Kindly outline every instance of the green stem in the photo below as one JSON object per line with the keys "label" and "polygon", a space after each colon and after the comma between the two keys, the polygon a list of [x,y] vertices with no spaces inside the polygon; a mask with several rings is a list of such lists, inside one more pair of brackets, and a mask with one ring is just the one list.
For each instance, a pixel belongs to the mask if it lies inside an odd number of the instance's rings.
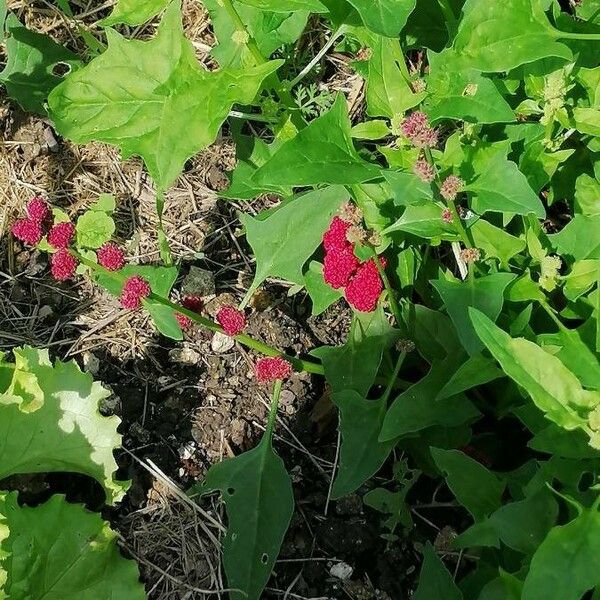
{"label": "green stem", "polygon": [[400,327],[402,322],[402,317],[400,307],[397,301],[395,293],[379,257],[373,248],[373,258],[383,282],[390,302],[390,306],[395,320],[398,327]]}
{"label": "green stem", "polygon": [[407,354],[404,350],[399,356],[395,366],[394,370],[389,378],[387,386],[383,396],[383,403],[386,404],[391,394],[395,387],[396,380],[398,376]]}
{"label": "green stem", "polygon": [[562,332],[568,330],[558,318],[553,310],[545,300],[538,301],[540,305],[554,322]]}
{"label": "green stem", "polygon": [[245,44],[252,55],[258,64],[262,64],[266,62],[254,38],[251,36],[239,14],[233,4],[231,0],[221,0],[223,6],[236,27],[237,31],[245,37]]}
{"label": "green stem", "polygon": [[271,406],[269,412],[267,424],[265,430],[265,435],[270,442],[271,442],[276,420],[282,386],[282,380],[276,380],[273,389]]}
{"label": "green stem", "polygon": [[[324,369],[321,364],[287,355],[279,350],[255,339],[245,334],[241,334],[234,337],[235,340],[241,344],[266,356],[275,357],[281,357],[291,363],[295,370],[299,371],[303,371],[315,374],[324,375]],[[163,306],[170,308],[176,312],[186,316],[194,322],[211,331],[223,333],[222,327],[217,323],[201,315],[152,292],[147,299]],[[73,253],[81,263],[93,271],[115,279],[121,279],[117,273],[108,270],[78,253],[73,251]]]}
{"label": "green stem", "polygon": [[600,41],[600,33],[587,33],[565,32],[556,29],[556,37],[560,39],[567,39],[587,41],[593,41],[597,40]]}

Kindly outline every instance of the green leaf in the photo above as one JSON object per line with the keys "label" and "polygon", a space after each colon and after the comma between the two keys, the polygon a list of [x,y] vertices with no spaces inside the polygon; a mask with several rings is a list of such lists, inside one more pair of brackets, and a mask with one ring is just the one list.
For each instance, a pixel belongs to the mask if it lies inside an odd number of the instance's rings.
{"label": "green leaf", "polygon": [[308,269],[304,276],[304,284],[312,302],[312,315],[315,316],[322,313],[335,302],[343,297],[342,293],[325,283],[323,275],[323,265],[315,261],[311,261]]}
{"label": "green leaf", "polygon": [[575,211],[586,215],[596,215],[600,214],[600,182],[596,179],[584,173],[577,178],[575,189]]}
{"label": "green leaf", "polygon": [[0,479],[16,474],[54,472],[60,471],[81,473],[96,479],[104,488],[109,503],[118,502],[124,495],[129,483],[115,480],[117,468],[112,452],[121,446],[121,435],[116,431],[121,421],[117,416],[103,417],[98,410],[99,402],[110,396],[110,392],[93,380],[91,375],[82,372],[74,361],[64,362],[58,360],[51,362],[47,351],[24,347],[13,350],[15,365],[10,385],[0,396]]}
{"label": "green leaf", "polygon": [[78,218],[76,226],[77,240],[78,247],[85,248],[98,249],[112,238],[115,230],[115,224],[112,218],[105,213],[95,210],[89,210]]}
{"label": "green leaf", "polygon": [[461,347],[457,337],[456,332],[449,317],[442,313],[428,308],[422,305],[406,303],[403,308],[403,319],[408,325],[410,336],[415,343],[418,351],[425,360],[431,364],[457,352],[461,353]]}
{"label": "green leaf", "polygon": [[469,314],[476,331],[480,338],[508,376],[525,389],[537,407],[545,414],[546,418],[567,430],[581,429],[587,433],[591,433],[586,419],[582,415],[600,404],[600,393],[584,390],[575,375],[565,367],[559,359],[549,354],[537,345],[522,338],[512,338],[496,325],[486,316],[475,309],[470,309]]}
{"label": "green leaf", "polygon": [[436,465],[445,475],[447,484],[461,505],[467,509],[476,521],[482,520],[500,507],[502,496],[506,484],[482,465],[459,450],[447,450],[436,448],[431,448],[431,452]]}
{"label": "green leaf", "polygon": [[523,584],[521,580],[514,576],[504,571],[500,567],[500,576],[487,583],[482,590],[478,600],[521,600],[521,596]]}
{"label": "green leaf", "polygon": [[225,69],[208,73],[196,60],[193,47],[183,34],[179,2],[174,1],[166,10],[155,38],[149,41],[126,40],[114,30],[107,29],[108,49],[85,67],[70,76],[52,92],[49,99],[50,113],[58,132],[78,144],[95,140],[113,144],[119,147],[125,159],[133,155],[141,156],[160,190],[166,190],[179,175],[187,159],[213,142],[234,103],[250,104],[265,78],[276,70],[282,63],[275,61],[242,70]]}
{"label": "green leaf", "polygon": [[569,300],[574,301],[591,289],[594,285],[600,281],[600,259],[586,259],[575,262],[570,273],[564,277],[564,286],[563,290],[565,295]]}
{"label": "green leaf", "polygon": [[560,255],[568,257],[570,260],[593,259],[600,259],[600,215],[585,215],[577,214],[559,233],[548,236],[553,246]]}
{"label": "green leaf", "polygon": [[473,238],[476,247],[485,253],[485,258],[491,257],[499,259],[502,266],[506,269],[511,259],[525,249],[526,243],[525,239],[518,238],[510,234],[503,229],[496,227],[484,219],[479,219],[470,228]]}
{"label": "green leaf", "polygon": [[493,381],[504,376],[504,373],[495,365],[494,361],[481,355],[476,355],[471,357],[464,363],[457,370],[440,391],[436,398],[436,401],[441,401],[468,390]]}
{"label": "green leaf", "polygon": [[7,11],[6,0],[0,0],[0,41],[4,40],[5,34],[5,23],[7,15]]}
{"label": "green leaf", "polygon": [[54,70],[63,67],[74,70],[80,66],[81,62],[76,55],[54,41],[48,36],[31,31],[22,25],[15,15],[9,14],[6,20],[6,30],[9,35],[6,44],[7,59],[5,68],[0,73],[0,81],[6,88],[8,95],[16,100],[25,111],[46,115],[45,101],[52,90],[62,81],[62,77],[54,74]]}
{"label": "green leaf", "polygon": [[590,447],[588,436],[580,430],[566,431],[553,423],[536,433],[532,439],[528,442],[528,446],[536,451],[554,455],[558,457],[577,459],[595,459],[600,457],[600,450]]}
{"label": "green leaf", "polygon": [[109,16],[99,22],[100,25],[106,26],[118,24],[124,24],[132,26],[143,24],[151,19],[167,7],[171,0],[118,0]]}
{"label": "green leaf", "polygon": [[[597,560],[600,553],[600,515],[597,504],[592,509],[583,511],[576,519],[565,525],[553,528],[534,554],[523,590],[522,600],[580,600],[584,593],[600,584],[600,573]],[[564,565],[568,565],[568,577],[565,577]]]}
{"label": "green leaf", "polygon": [[[386,170],[382,172],[393,194],[394,202],[397,206],[422,205],[427,201],[433,200],[433,193],[431,184],[424,182],[418,177],[412,173]],[[437,214],[439,221],[440,214]]]}
{"label": "green leaf", "polygon": [[317,190],[297,197],[286,203],[273,213],[261,220],[245,214],[239,215],[246,232],[246,236],[256,258],[256,272],[253,282],[248,291],[246,297],[250,297],[267,277],[280,277],[292,282],[300,284],[304,283],[303,266],[319,246],[333,216],[344,200],[348,199],[348,192],[341,185]]}
{"label": "green leaf", "polygon": [[35,507],[19,506],[16,493],[0,494],[0,528],[7,528],[6,537],[0,535],[0,565],[6,572],[7,579],[2,589],[7,598],[62,600],[144,600],[146,596],[135,561],[126,559],[120,553],[117,535],[100,516],[87,510],[83,506],[67,503],[63,496],[54,495],[47,502]]}
{"label": "green leaf", "polygon": [[339,410],[339,428],[342,438],[339,459],[339,467],[332,487],[331,498],[335,500],[353,492],[374,475],[381,467],[389,455],[395,443],[393,440],[382,442],[378,441],[379,436],[387,408],[387,397],[383,397],[376,400],[368,400],[352,389],[332,394],[332,401]]}
{"label": "green leaf", "polygon": [[427,239],[440,238],[452,240],[456,238],[455,230],[452,224],[446,223],[442,218],[443,208],[432,202],[430,203],[414,206],[409,204],[399,220],[384,230],[383,234],[387,234],[397,231],[402,231],[420,237]]}
{"label": "green leaf", "polygon": [[332,107],[328,112],[314,120],[293,138],[281,146],[269,160],[257,170],[253,180],[260,186],[279,185],[305,186],[324,184],[351,184],[363,182],[380,177],[379,166],[362,161],[353,145],[351,135],[351,125],[344,96],[340,94]]}
{"label": "green leaf", "polygon": [[[116,297],[120,296],[124,285],[127,278],[136,275],[143,277],[149,282],[153,293],[166,298],[170,297],[171,290],[177,278],[178,272],[178,267],[164,267],[128,265],[119,271],[108,274],[95,274],[96,282]],[[147,299],[142,302],[151,316],[158,331],[167,337],[176,340],[183,340],[183,334],[176,318],[174,310],[151,299]]]}
{"label": "green leaf", "polygon": [[517,277],[510,273],[498,273],[478,278],[470,277],[464,281],[451,281],[443,279],[429,281],[439,294],[443,301],[447,311],[454,324],[459,338],[463,346],[471,356],[478,354],[484,347],[469,319],[469,309],[473,307],[481,311],[495,322],[502,310],[505,289]]}
{"label": "green leaf", "polygon": [[305,11],[317,13],[324,13],[329,11],[319,0],[287,0],[283,3],[279,0],[239,0],[240,3],[252,6],[263,11],[280,12]]}
{"label": "green leaf", "polygon": [[430,543],[427,543],[423,550],[424,559],[419,578],[419,585],[413,596],[413,600],[463,600],[463,595],[455,583],[452,576],[437,555]]}
{"label": "green leaf", "polygon": [[202,485],[194,487],[190,492],[204,494],[219,491],[226,505],[228,520],[227,533],[223,543],[223,562],[229,587],[240,591],[229,592],[233,600],[258,600],[270,576],[294,510],[294,501],[291,480],[280,457],[275,453],[268,437],[264,436],[257,447],[234,458],[226,460],[211,467]]}
{"label": "green leaf", "polygon": [[550,25],[538,0],[505,0],[501,2],[482,2],[478,0],[466,0],[463,9],[463,17],[453,45],[454,49],[468,60],[472,67],[485,72],[495,72],[508,71],[521,65],[548,57],[556,57],[571,60],[572,54],[568,47],[556,41],[556,32]]}
{"label": "green leaf", "polygon": [[473,183],[465,187],[465,190],[473,192],[476,196],[472,203],[473,208],[477,213],[482,214],[488,211],[525,215],[532,213],[539,218],[544,219],[546,214],[544,207],[537,195],[530,187],[525,176],[519,170],[516,164],[505,159],[499,152],[488,162],[486,168]]}
{"label": "green leaf", "polygon": [[495,84],[489,78],[485,77],[477,70],[469,66],[468,60],[458,55],[451,49],[447,49],[439,54],[429,51],[428,56],[430,71],[428,79],[428,89],[430,93],[429,104],[427,111],[431,121],[435,122],[444,119],[459,119],[469,122],[492,123],[510,122],[515,121],[515,115],[509,104],[505,101]]}
{"label": "green leaf", "polygon": [[406,23],[409,16],[414,9],[416,4],[416,0],[347,0],[351,5],[355,7],[366,27],[376,33],[387,37],[394,38],[398,36]]}
{"label": "green leaf", "polygon": [[354,139],[374,140],[378,140],[391,134],[391,133],[388,123],[384,120],[370,120],[358,124],[352,127],[351,134]]}

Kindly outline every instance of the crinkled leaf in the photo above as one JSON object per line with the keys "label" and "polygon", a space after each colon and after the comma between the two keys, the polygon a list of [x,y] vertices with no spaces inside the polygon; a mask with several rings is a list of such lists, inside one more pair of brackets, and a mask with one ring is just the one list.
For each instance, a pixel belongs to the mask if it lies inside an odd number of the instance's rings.
{"label": "crinkled leaf", "polygon": [[223,562],[229,587],[240,591],[230,592],[230,598],[237,600],[258,600],[270,576],[294,510],[294,501],[291,481],[282,460],[274,451],[268,437],[264,436],[257,447],[234,458],[226,460],[211,467],[202,485],[194,487],[190,492],[204,494],[219,491],[227,509],[228,523],[227,532],[223,544]]}
{"label": "crinkled leaf", "polygon": [[448,313],[454,324],[459,338],[463,346],[471,356],[478,354],[484,347],[470,321],[468,311],[470,307],[476,308],[495,321],[502,310],[505,288],[517,277],[510,273],[497,273],[479,278],[470,277],[464,281],[452,281],[441,279],[430,281],[441,297]]}
{"label": "crinkled leaf", "polygon": [[41,114],[46,114],[45,102],[52,90],[61,83],[62,77],[54,73],[54,69],[65,68],[69,70],[76,70],[81,64],[78,56],[55,42],[47,35],[37,33],[28,29],[20,23],[16,16],[9,14],[6,20],[6,28],[9,35],[6,44],[7,61],[4,69],[0,74],[0,81],[6,88],[8,95],[16,100],[24,110]]}
{"label": "crinkled leaf", "polygon": [[366,27],[375,33],[392,38],[397,37],[400,33],[407,21],[416,4],[416,0],[349,0],[347,1],[355,7]]}
{"label": "crinkled leaf", "polygon": [[507,71],[526,63],[530,63],[546,57],[557,57],[572,60],[572,54],[567,46],[557,41],[556,31],[552,28],[538,0],[505,0],[501,2],[482,2],[478,0],[466,0],[463,9],[463,17],[453,45],[454,49],[468,60],[471,66],[485,72],[496,72]]}
{"label": "crinkled leaf", "polygon": [[104,212],[93,210],[89,210],[78,218],[76,226],[77,242],[78,247],[85,248],[98,249],[112,238],[115,230],[115,224],[112,218]]}
{"label": "crinkled leaf", "polygon": [[482,214],[488,211],[495,212],[503,212],[524,215],[531,213],[542,219],[546,216],[544,207],[537,195],[529,185],[526,178],[519,170],[516,164],[505,159],[502,153],[497,153],[489,161],[485,169],[474,182],[467,186],[466,190],[473,192],[477,196],[472,202],[473,209],[478,213]]}
{"label": "crinkled leaf", "polygon": [[132,26],[140,25],[151,19],[164,9],[172,0],[118,0],[110,15],[101,21],[100,24],[106,26],[117,24],[126,24]]}
{"label": "crinkled leaf", "polygon": [[577,214],[559,233],[548,236],[553,246],[561,256],[567,257],[571,260],[592,259],[600,259],[600,215],[585,215]]}
{"label": "crinkled leaf", "polygon": [[64,471],[81,473],[96,479],[105,489],[108,502],[114,503],[123,497],[129,483],[115,480],[117,468],[112,452],[121,446],[121,435],[116,431],[121,421],[117,416],[103,417],[99,411],[99,402],[110,396],[110,392],[92,378],[90,374],[82,372],[74,361],[64,362],[57,360],[52,364],[47,351],[24,347],[14,350],[15,366],[10,386],[0,396],[0,479],[14,474],[54,472]]}
{"label": "crinkled leaf", "polygon": [[3,589],[8,598],[59,600],[144,600],[146,596],[143,585],[140,581],[136,563],[122,556],[119,549],[117,535],[100,516],[87,510],[83,506],[67,503],[63,496],[56,495],[37,507],[19,506],[16,493],[0,495],[0,525],[7,528],[8,537],[0,536],[0,565],[6,572],[7,579]]}
{"label": "crinkled leaf", "polygon": [[424,559],[419,578],[419,585],[413,596],[414,600],[463,600],[463,595],[457,586],[452,576],[443,563],[437,555],[431,544],[427,543],[423,550]]}
{"label": "crinkled leaf", "polygon": [[293,138],[281,146],[267,162],[259,168],[254,177],[254,181],[261,186],[277,184],[299,186],[325,184],[354,184],[380,177],[379,167],[362,160],[353,146],[351,135],[351,126],[344,97],[340,94],[329,111],[313,121]]}
{"label": "crinkled leaf", "polygon": [[497,367],[494,361],[481,355],[474,355],[461,365],[440,391],[436,398],[437,401],[441,401],[468,390],[493,381],[504,376],[503,372]]}
{"label": "crinkled leaf", "polygon": [[53,90],[49,102],[51,116],[58,131],[76,143],[83,143],[95,140],[118,145],[125,159],[135,154],[141,156],[160,189],[165,190],[179,175],[187,159],[213,142],[234,103],[251,104],[263,80],[277,69],[281,62],[274,61],[243,70],[224,69],[208,73],[196,60],[193,47],[183,34],[179,2],[174,1],[166,10],[156,36],[150,41],[126,40],[113,29],[107,29],[108,49]]}
{"label": "crinkled leaf", "polygon": [[436,448],[431,448],[431,452],[436,465],[444,474],[448,486],[452,491],[461,505],[467,509],[476,521],[480,521],[500,507],[503,492],[506,484],[482,465],[459,450],[447,450]]}
{"label": "crinkled leaf", "polygon": [[335,186],[308,193],[295,198],[262,220],[246,214],[239,215],[245,228],[247,240],[254,252],[256,259],[256,271],[254,280],[247,293],[248,298],[268,276],[280,277],[292,282],[302,284],[304,279],[302,271],[304,265],[320,244],[332,218],[343,201],[349,197],[347,191],[342,186]]}
{"label": "crinkled leaf", "polygon": [[[600,569],[598,569],[598,556],[600,556],[600,513],[596,504],[592,509],[586,510],[574,520],[564,525],[553,528],[534,554],[523,590],[522,600],[578,600],[589,590],[600,584]],[[565,576],[565,566],[568,566],[568,576]]]}

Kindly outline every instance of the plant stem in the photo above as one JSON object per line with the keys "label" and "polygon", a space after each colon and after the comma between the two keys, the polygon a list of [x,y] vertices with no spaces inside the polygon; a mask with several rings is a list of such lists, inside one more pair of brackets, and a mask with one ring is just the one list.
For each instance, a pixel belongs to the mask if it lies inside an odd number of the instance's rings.
{"label": "plant stem", "polygon": [[600,33],[587,33],[565,32],[556,29],[556,37],[560,39],[567,39],[587,41],[593,41],[597,40],[600,41]]}
{"label": "plant stem", "polygon": [[[290,356],[271,346],[255,339],[245,334],[241,334],[234,337],[237,342],[266,356],[275,357],[281,357],[291,363],[295,370],[299,371],[303,371],[315,374],[324,375],[324,369],[322,365],[311,361]],[[147,299],[163,306],[170,308],[176,312],[186,316],[194,322],[211,331],[223,333],[222,327],[217,323],[201,315],[152,292]],[[89,268],[93,271],[121,281],[122,277],[116,272],[109,271],[100,265],[73,251],[73,254],[78,258],[81,263]]]}
{"label": "plant stem", "polygon": [[402,351],[399,356],[395,366],[394,370],[389,378],[387,386],[383,396],[383,402],[386,404],[395,386],[395,383],[405,359],[407,354],[406,351]]}
{"label": "plant stem", "polygon": [[252,55],[258,64],[262,64],[266,62],[254,38],[251,36],[239,14],[233,4],[231,0],[221,0],[222,4],[239,33],[244,35],[245,39],[245,44]]}
{"label": "plant stem", "polygon": [[545,311],[552,320],[558,327],[562,331],[566,331],[567,329],[559,319],[556,315],[555,312],[549,305],[546,301],[538,301],[540,305]]}
{"label": "plant stem", "polygon": [[399,305],[389,279],[384,269],[379,257],[373,248],[373,258],[383,282],[388,295],[393,315],[396,322],[396,325],[400,327],[402,321],[402,317]]}
{"label": "plant stem", "polygon": [[269,412],[267,424],[265,430],[265,435],[270,442],[271,442],[277,415],[279,405],[280,395],[282,387],[282,380],[276,380],[273,389],[271,406]]}
{"label": "plant stem", "polygon": [[273,118],[262,116],[264,115],[243,112],[234,110],[229,111],[229,117],[249,120],[252,121],[267,123],[271,123],[273,124],[278,123],[278,120]]}

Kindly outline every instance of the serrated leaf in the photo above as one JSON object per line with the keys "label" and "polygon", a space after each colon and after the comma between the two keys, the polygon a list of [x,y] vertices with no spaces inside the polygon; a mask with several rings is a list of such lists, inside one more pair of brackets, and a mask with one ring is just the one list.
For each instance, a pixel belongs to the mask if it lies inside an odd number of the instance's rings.
{"label": "serrated leaf", "polygon": [[497,153],[489,161],[485,169],[476,180],[465,188],[476,195],[472,202],[473,209],[478,213],[482,214],[488,211],[524,215],[532,213],[539,218],[543,219],[546,215],[544,207],[536,193],[530,187],[525,176],[520,172],[516,164],[505,159],[502,153]]}
{"label": "serrated leaf", "polygon": [[351,126],[344,97],[340,94],[329,111],[313,121],[293,138],[282,145],[268,161],[258,169],[253,179],[259,185],[281,185],[304,186],[326,184],[351,184],[360,183],[380,177],[380,168],[361,159],[352,143]]}
{"label": "serrated leaf", "polygon": [[553,246],[561,256],[567,257],[571,260],[592,259],[600,259],[600,215],[585,215],[577,214],[559,233],[548,236]]}
{"label": "serrated leaf", "polygon": [[431,452],[436,465],[444,474],[448,486],[454,494],[461,505],[467,509],[476,521],[480,521],[500,507],[503,492],[506,484],[482,465],[459,450],[447,450],[436,448],[431,448]]}
{"label": "serrated leaf", "polygon": [[88,374],[82,372],[74,361],[64,362],[58,360],[51,362],[47,351],[23,347],[14,350],[15,366],[9,387],[0,396],[0,479],[19,473],[37,473],[62,471],[82,473],[94,478],[103,486],[109,503],[118,502],[125,493],[129,483],[114,480],[117,466],[112,452],[121,446],[121,435],[116,431],[121,421],[117,416],[103,417],[98,410],[99,402],[110,396],[110,392]]}
{"label": "serrated leaf", "polygon": [[242,4],[249,5],[264,11],[279,12],[305,11],[309,12],[320,13],[328,12],[327,7],[322,4],[319,0],[287,0],[283,3],[279,0],[237,0]]}
{"label": "serrated leaf", "polygon": [[76,70],[81,64],[78,56],[55,42],[48,36],[31,31],[21,24],[15,15],[9,14],[6,20],[6,28],[9,35],[6,44],[7,61],[4,69],[0,74],[0,81],[6,88],[8,95],[16,100],[24,110],[46,115],[45,101],[52,90],[62,82],[62,77],[54,74],[53,70],[63,65],[70,70]]}
{"label": "serrated leaf", "polygon": [[436,553],[431,544],[427,543],[423,550],[424,559],[419,578],[419,584],[413,596],[414,600],[463,600],[463,595],[455,583],[452,576],[448,571]]}
{"label": "serrated leaf", "polygon": [[117,535],[100,516],[87,510],[83,506],[67,503],[63,496],[54,495],[45,503],[35,507],[19,506],[16,493],[0,495],[0,525],[7,528],[8,537],[0,536],[0,565],[6,572],[7,578],[3,590],[8,598],[60,600],[113,600],[117,598],[132,600],[145,600],[144,586],[140,583],[137,565],[133,560],[125,559],[120,553]]}
{"label": "serrated leaf", "polygon": [[505,374],[526,390],[536,406],[545,414],[546,418],[567,430],[581,429],[589,435],[591,432],[586,419],[582,415],[600,404],[600,392],[584,390],[575,375],[565,367],[559,359],[549,354],[537,345],[523,338],[512,338],[496,325],[486,316],[475,309],[470,309],[469,314],[478,336],[501,366]]}
{"label": "serrated leaf", "polygon": [[556,57],[571,60],[573,55],[567,46],[557,41],[557,32],[550,25],[538,0],[505,0],[501,2],[482,2],[478,0],[466,0],[463,9],[463,16],[452,48],[467,59],[471,66],[485,72],[495,72],[508,71],[521,65],[548,57]]}
{"label": "serrated leaf", "polygon": [[387,37],[394,38],[398,36],[406,23],[409,16],[414,9],[416,4],[416,0],[347,0],[356,9],[367,28],[376,33]]}
{"label": "serrated leaf", "polygon": [[243,70],[224,69],[208,73],[196,60],[193,47],[183,34],[179,2],[175,0],[166,10],[155,38],[149,41],[126,40],[114,30],[107,29],[108,49],[53,90],[49,102],[51,116],[58,131],[76,143],[99,141],[118,145],[124,158],[140,155],[159,189],[166,190],[181,172],[187,159],[213,142],[234,103],[250,104],[264,79],[282,64],[276,61]]}
{"label": "serrated leaf", "polygon": [[471,356],[478,354],[484,347],[469,319],[469,308],[473,307],[481,311],[494,321],[497,319],[502,309],[505,289],[514,280],[516,276],[510,273],[498,273],[478,278],[470,277],[464,281],[452,281],[441,279],[430,281],[442,299],[449,315],[453,322],[460,340],[463,346]]}
{"label": "serrated leaf", "polygon": [[304,265],[322,242],[322,237],[335,213],[343,201],[349,198],[347,192],[342,186],[333,186],[298,196],[262,220],[243,213],[240,217],[246,231],[246,236],[256,258],[256,270],[254,280],[247,293],[248,298],[266,278],[271,276],[283,278],[291,282],[302,284],[304,280],[302,270]]}
{"label": "serrated leaf", "polygon": [[118,0],[109,16],[99,22],[100,25],[106,26],[118,24],[124,24],[134,26],[142,24],[148,21],[165,9],[172,0]]}
{"label": "serrated leaf", "polygon": [[268,437],[264,436],[257,447],[234,458],[226,460],[211,467],[203,484],[191,489],[190,493],[206,494],[219,490],[227,508],[228,522],[227,533],[223,543],[223,562],[229,587],[240,591],[229,592],[232,599],[258,600],[270,576],[294,510],[294,501],[291,481],[282,460],[274,451]]}
{"label": "serrated leaf", "polygon": [[[553,528],[534,554],[523,590],[522,600],[579,600],[589,590],[600,584],[600,572],[597,559],[600,554],[600,513],[596,505],[591,509],[587,509],[578,517],[565,525]],[[568,577],[564,577],[564,565],[568,565]]]}
{"label": "serrated leaf", "polygon": [[93,210],[89,210],[78,218],[76,226],[77,242],[77,246],[81,248],[98,249],[112,238],[115,230],[115,224],[112,218],[104,212]]}

